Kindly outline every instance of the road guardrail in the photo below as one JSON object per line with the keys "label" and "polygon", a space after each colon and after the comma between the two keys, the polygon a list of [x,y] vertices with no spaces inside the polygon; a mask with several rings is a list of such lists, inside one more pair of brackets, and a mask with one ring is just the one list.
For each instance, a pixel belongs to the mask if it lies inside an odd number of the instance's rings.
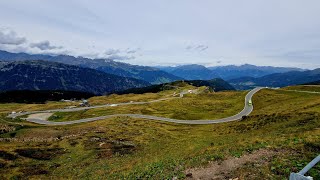
{"label": "road guardrail", "polygon": [[319,155],[315,158],[302,169],[302,170],[297,173],[291,173],[290,176],[289,180],[313,180],[313,177],[309,176],[304,176],[306,173],[320,161],[320,155]]}

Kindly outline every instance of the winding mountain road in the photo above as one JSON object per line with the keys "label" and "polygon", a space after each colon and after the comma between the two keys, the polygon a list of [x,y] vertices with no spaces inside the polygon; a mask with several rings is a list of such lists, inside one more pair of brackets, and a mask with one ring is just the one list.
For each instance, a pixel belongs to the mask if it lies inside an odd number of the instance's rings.
{"label": "winding mountain road", "polygon": [[[220,119],[210,120],[182,120],[167,118],[148,115],[136,114],[118,114],[102,116],[90,118],[81,119],[72,121],[58,122],[49,121],[38,118],[26,118],[26,121],[44,125],[67,125],[102,120],[114,117],[118,117],[122,116],[127,117],[139,118],[158,121],[162,121],[174,123],[185,124],[212,124],[228,122],[239,120],[244,116],[248,116],[253,110],[253,106],[248,103],[252,98],[253,95],[264,87],[258,87],[248,92],[245,98],[245,105],[243,110],[236,115]],[[21,113],[11,114],[8,117],[14,118],[20,116],[29,114],[42,113],[65,112],[69,112],[90,109],[111,106],[109,105],[102,105],[98,106],[88,107],[69,109],[61,109],[41,111],[37,111]],[[113,104],[116,105],[143,104],[152,102],[156,102],[164,100],[171,99],[170,98],[155,100],[147,102],[139,102],[125,103]]]}

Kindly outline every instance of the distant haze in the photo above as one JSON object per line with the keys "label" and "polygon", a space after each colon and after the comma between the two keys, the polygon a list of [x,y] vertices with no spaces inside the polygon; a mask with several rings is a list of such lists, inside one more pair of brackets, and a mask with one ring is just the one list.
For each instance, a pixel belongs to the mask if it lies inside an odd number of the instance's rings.
{"label": "distant haze", "polygon": [[199,64],[207,66],[216,66],[232,64],[246,64],[280,66],[307,68],[312,69],[320,67],[320,0],[303,1],[299,0],[249,0],[235,1],[227,0],[223,1],[213,0],[161,0],[157,1],[143,0],[130,1],[116,0],[53,0],[12,0],[8,1],[2,0],[0,4],[0,49],[15,52],[55,54],[66,54],[96,58],[105,58],[134,64],[154,66],[159,65]]}

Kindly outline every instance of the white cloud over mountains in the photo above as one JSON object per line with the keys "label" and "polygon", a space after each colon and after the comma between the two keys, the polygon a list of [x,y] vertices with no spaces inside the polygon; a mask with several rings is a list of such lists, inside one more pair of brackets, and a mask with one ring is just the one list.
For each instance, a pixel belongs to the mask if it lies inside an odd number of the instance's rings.
{"label": "white cloud over mountains", "polygon": [[[41,41],[37,42],[30,42],[26,37],[22,37],[17,34],[14,30],[10,30],[6,28],[2,28],[0,31],[0,49],[12,52],[22,52],[34,54],[40,53],[45,54],[49,54],[53,55],[64,54],[74,55],[73,53],[62,46],[58,46],[54,45],[48,40]],[[141,50],[140,48],[130,49],[132,48],[127,48],[123,50],[110,48],[103,52],[97,52],[84,54],[81,56],[92,58],[102,58],[110,60],[114,60],[123,61],[128,60],[135,59],[137,54]]]}
{"label": "white cloud over mountains", "polygon": [[11,45],[18,45],[22,44],[26,42],[26,38],[22,37],[19,37],[15,31],[10,30],[6,29],[2,29],[1,31],[0,29],[0,44]]}
{"label": "white cloud over mountains", "polygon": [[61,49],[64,47],[60,46],[55,46],[51,45],[49,41],[48,40],[44,40],[46,41],[43,41],[35,43],[31,43],[30,46],[32,48],[37,48],[41,50],[50,50],[57,49]]}
{"label": "white cloud over mountains", "polygon": [[120,52],[120,50],[118,49],[108,49],[105,51],[105,55],[109,55],[107,56],[112,55],[119,54]]}
{"label": "white cloud over mountains", "polygon": [[14,30],[6,28],[1,28],[0,31],[0,49],[5,50],[12,52],[16,52],[35,53],[56,54],[65,53],[68,51],[64,50],[62,46],[57,46],[51,45],[51,43],[47,40],[46,40],[39,42],[29,42],[27,38],[19,36]]}
{"label": "white cloud over mountains", "polygon": [[134,49],[132,49],[128,48],[124,50],[118,49],[113,49],[111,48],[106,50],[103,57],[107,59],[114,60],[122,61],[127,60],[135,59],[137,54],[141,49],[140,48]]}

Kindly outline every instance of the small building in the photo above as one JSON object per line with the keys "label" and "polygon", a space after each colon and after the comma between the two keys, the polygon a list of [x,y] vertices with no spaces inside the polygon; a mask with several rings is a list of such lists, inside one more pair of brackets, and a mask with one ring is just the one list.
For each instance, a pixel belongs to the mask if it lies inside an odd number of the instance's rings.
{"label": "small building", "polygon": [[82,102],[78,104],[82,107],[86,107],[90,106],[89,102],[86,100],[82,100]]}

